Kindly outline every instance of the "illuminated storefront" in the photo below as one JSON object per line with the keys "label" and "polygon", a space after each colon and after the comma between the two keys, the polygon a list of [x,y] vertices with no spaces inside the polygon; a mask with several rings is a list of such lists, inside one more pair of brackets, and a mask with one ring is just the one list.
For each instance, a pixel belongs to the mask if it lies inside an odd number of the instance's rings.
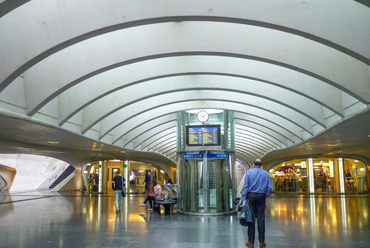
{"label": "illuminated storefront", "polygon": [[308,158],[306,159],[299,159],[287,161],[278,164],[269,170],[274,192],[286,192],[309,193],[362,193],[368,191],[368,183],[367,168],[366,164],[359,160],[347,158]]}

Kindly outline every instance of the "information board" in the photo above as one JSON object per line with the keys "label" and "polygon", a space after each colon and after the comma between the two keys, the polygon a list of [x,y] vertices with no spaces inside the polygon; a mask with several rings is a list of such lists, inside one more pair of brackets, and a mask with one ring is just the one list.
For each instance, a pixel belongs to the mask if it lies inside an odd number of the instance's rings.
{"label": "information board", "polygon": [[186,142],[188,146],[219,146],[220,144],[220,125],[200,125],[198,126],[186,126]]}

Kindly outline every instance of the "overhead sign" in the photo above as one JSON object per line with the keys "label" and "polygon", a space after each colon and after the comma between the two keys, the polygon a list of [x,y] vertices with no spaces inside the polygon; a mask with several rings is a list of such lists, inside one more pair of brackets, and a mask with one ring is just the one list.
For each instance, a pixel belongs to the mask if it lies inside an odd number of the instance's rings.
{"label": "overhead sign", "polygon": [[[200,153],[202,154],[195,153],[197,154],[184,154],[181,156],[185,159],[200,159],[204,158],[204,154]],[[207,153],[207,158],[212,158],[225,159],[227,158],[227,154],[225,153]]]}
{"label": "overhead sign", "polygon": [[185,159],[196,159],[203,158],[203,154],[184,154],[181,156]]}
{"label": "overhead sign", "polygon": [[228,154],[222,153],[219,153],[215,154],[207,154],[207,158],[215,158],[226,159],[227,155]]}

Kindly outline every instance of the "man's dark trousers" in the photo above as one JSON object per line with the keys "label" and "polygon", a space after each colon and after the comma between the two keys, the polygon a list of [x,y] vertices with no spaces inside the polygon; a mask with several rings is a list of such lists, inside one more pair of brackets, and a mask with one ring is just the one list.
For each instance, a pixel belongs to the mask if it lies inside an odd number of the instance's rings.
{"label": "man's dark trousers", "polygon": [[[266,198],[264,193],[255,193],[249,192],[247,196],[253,210],[254,216],[257,216],[257,220],[259,237],[259,242],[261,243],[265,242],[265,206]],[[249,223],[248,226],[248,236],[249,242],[254,243],[255,237],[255,222],[253,223]]]}

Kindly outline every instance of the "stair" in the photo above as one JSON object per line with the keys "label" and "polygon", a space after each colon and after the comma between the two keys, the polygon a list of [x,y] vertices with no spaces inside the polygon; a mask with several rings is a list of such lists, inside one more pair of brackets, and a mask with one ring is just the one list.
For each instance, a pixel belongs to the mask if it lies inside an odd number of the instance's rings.
{"label": "stair", "polygon": [[49,187],[49,189],[53,189],[55,187],[60,183],[66,178],[73,173],[74,173],[75,169],[73,166],[69,166]]}

